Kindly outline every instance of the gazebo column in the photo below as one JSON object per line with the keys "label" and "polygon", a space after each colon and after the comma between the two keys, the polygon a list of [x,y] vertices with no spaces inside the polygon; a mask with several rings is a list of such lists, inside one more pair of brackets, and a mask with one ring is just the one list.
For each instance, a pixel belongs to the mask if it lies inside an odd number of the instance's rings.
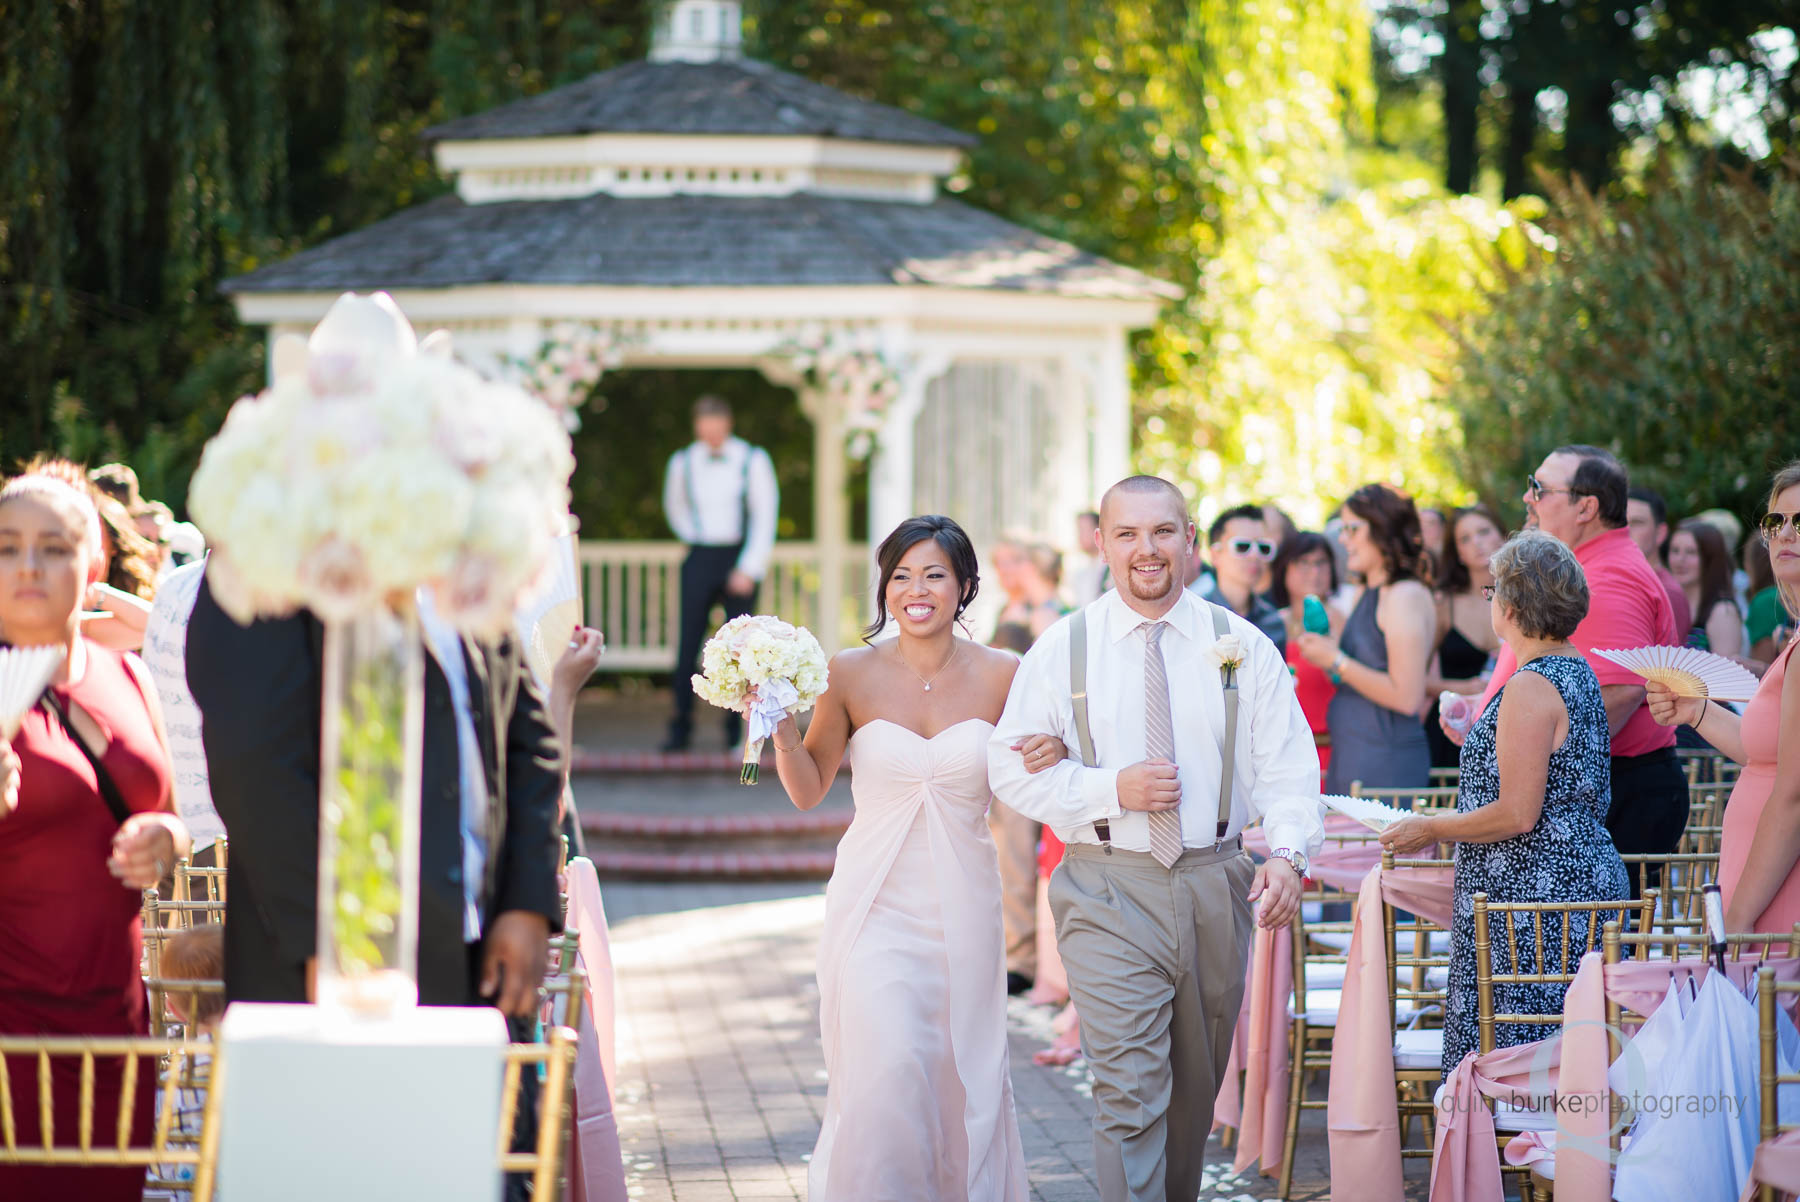
{"label": "gazebo column", "polygon": [[1131,471],[1131,439],[1132,425],[1129,363],[1127,356],[1127,330],[1116,327],[1108,330],[1099,350],[1094,381],[1094,440],[1092,468],[1096,493],[1102,491]]}
{"label": "gazebo column", "polygon": [[812,418],[814,429],[814,471],[813,475],[815,542],[819,555],[819,623],[814,632],[828,656],[840,649],[848,534],[844,417],[839,401],[825,393],[809,389],[802,397],[803,406]]}

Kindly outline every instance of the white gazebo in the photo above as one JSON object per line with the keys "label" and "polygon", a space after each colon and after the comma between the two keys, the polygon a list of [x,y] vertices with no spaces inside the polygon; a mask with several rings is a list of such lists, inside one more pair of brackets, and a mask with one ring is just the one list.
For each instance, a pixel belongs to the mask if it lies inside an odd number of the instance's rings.
{"label": "white gazebo", "polygon": [[[807,622],[833,648],[853,629],[869,576],[866,549],[847,544],[846,460],[869,455],[869,531],[877,539],[913,512],[950,513],[982,544],[1014,527],[1055,536],[1129,465],[1128,337],[1180,293],[1174,286],[1020,227],[942,194],[974,139],[895,108],[872,104],[740,56],[740,5],[732,0],[679,0],[662,13],[650,59],[426,131],[439,169],[456,179],[455,192],[225,283],[243,322],[267,326],[269,339],[307,331],[341,291],[387,289],[420,329],[450,329],[459,355],[478,366],[513,375],[578,421],[578,406],[604,371],[625,368],[750,367],[795,390],[814,427],[815,543],[782,546],[762,606]],[[607,629],[612,669],[668,668],[673,662],[675,544],[584,542],[590,620]]]}

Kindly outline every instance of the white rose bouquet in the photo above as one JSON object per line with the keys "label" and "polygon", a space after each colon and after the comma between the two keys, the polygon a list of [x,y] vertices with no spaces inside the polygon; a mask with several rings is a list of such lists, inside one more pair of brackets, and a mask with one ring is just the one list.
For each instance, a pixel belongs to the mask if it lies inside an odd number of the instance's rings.
{"label": "white rose bouquet", "polygon": [[418,586],[432,585],[440,613],[460,630],[492,636],[510,629],[514,610],[548,568],[567,510],[573,461],[568,435],[555,412],[515,386],[493,382],[449,357],[448,337],[439,333],[419,344],[409,323],[386,294],[340,296],[305,344],[285,339],[276,348],[274,382],[263,394],[239,400],[204,452],[188,496],[193,517],[215,548],[207,576],[220,605],[240,623],[308,608],[328,622],[381,607],[407,604]]}
{"label": "white rose bouquet", "polygon": [[748,732],[740,781],[745,785],[756,784],[761,749],[783,717],[810,710],[828,685],[827,661],[821,646],[811,632],[771,616],[746,615],[727,622],[702,649],[703,672],[692,677],[695,694],[721,708],[748,712]]}

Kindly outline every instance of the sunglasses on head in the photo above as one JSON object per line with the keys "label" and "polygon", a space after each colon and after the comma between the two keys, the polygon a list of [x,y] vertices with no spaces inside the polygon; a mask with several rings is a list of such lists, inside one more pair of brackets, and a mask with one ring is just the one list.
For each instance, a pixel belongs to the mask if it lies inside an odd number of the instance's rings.
{"label": "sunglasses on head", "polygon": [[1247,539],[1232,539],[1228,544],[1230,551],[1239,556],[1248,556],[1254,554],[1262,558],[1272,558],[1275,552],[1274,544],[1270,540]]}
{"label": "sunglasses on head", "polygon": [[1781,536],[1784,530],[1792,528],[1797,536],[1800,536],[1800,511],[1785,513],[1778,511],[1769,511],[1761,520],[1759,525],[1764,539],[1771,541]]}

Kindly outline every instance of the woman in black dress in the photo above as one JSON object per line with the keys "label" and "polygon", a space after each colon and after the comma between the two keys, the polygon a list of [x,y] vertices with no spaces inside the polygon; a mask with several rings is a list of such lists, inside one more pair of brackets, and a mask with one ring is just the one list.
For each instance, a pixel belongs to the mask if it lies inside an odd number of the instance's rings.
{"label": "woman in black dress", "polygon": [[[1473,896],[1480,892],[1499,902],[1563,902],[1623,899],[1629,896],[1628,876],[1603,822],[1610,803],[1610,739],[1606,713],[1595,673],[1568,639],[1587,611],[1589,596],[1584,574],[1572,551],[1552,536],[1529,530],[1514,537],[1493,557],[1494,591],[1491,607],[1494,628],[1513,649],[1521,667],[1474,725],[1463,746],[1457,813],[1407,818],[1385,829],[1381,845],[1403,856],[1439,843],[1455,843],[1451,960],[1445,1019],[1443,1071],[1447,1077],[1477,1044]],[[1509,965],[1503,940],[1492,948],[1497,972],[1572,972],[1561,960],[1562,916],[1542,916],[1546,965],[1536,964],[1536,943],[1521,924],[1517,964]],[[1551,1014],[1562,1011],[1565,984],[1496,985],[1497,1012]],[[1497,1048],[1541,1039],[1544,1028],[1504,1023],[1496,1028]],[[1569,946],[1574,957],[1588,937],[1589,915],[1570,918]],[[1597,922],[1620,917],[1602,910]]]}
{"label": "woman in black dress", "polygon": [[1493,631],[1483,589],[1493,581],[1488,561],[1506,539],[1500,521],[1486,506],[1476,505],[1454,511],[1441,546],[1435,548],[1439,566],[1435,599],[1437,616],[1435,658],[1426,678],[1431,707],[1423,723],[1430,745],[1432,767],[1454,767],[1459,764],[1460,750],[1441,730],[1439,698],[1442,692],[1450,691],[1478,697],[1485,689],[1489,666],[1501,643]]}

